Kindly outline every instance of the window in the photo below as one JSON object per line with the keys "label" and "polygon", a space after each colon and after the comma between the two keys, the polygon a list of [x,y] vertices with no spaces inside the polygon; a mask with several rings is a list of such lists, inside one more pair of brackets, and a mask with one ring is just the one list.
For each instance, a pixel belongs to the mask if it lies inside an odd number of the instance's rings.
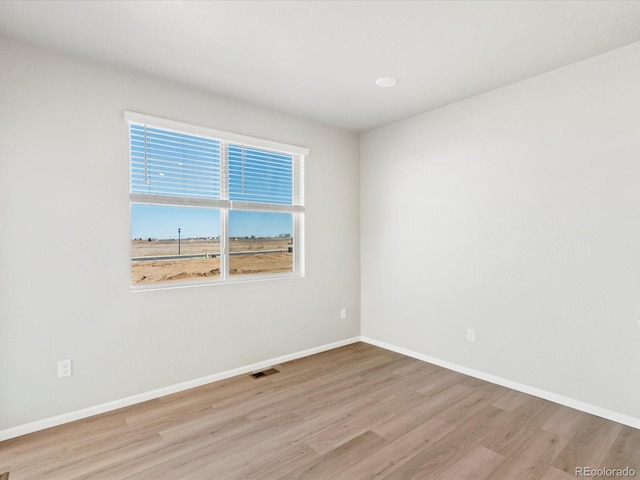
{"label": "window", "polygon": [[127,112],[125,117],[130,123],[131,283],[135,289],[182,284],[218,283],[228,281],[303,275],[303,165],[306,149]]}

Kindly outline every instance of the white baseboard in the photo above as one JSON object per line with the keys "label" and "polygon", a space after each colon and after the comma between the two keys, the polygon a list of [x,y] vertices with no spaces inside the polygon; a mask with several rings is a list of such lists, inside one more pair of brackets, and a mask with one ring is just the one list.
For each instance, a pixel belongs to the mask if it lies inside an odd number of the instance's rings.
{"label": "white baseboard", "polygon": [[362,336],[360,341],[392,351],[451,370],[499,385],[547,400],[578,410],[635,428],[640,429],[640,419],[584,402],[568,397],[486,373],[413,351],[377,340]]}
{"label": "white baseboard", "polygon": [[21,425],[0,431],[0,441],[6,440],[45,429],[121,408],[235,376],[256,371],[268,367],[333,349],[360,341],[449,369],[467,375],[541,398],[632,427],[640,429],[640,419],[561,395],[499,377],[390,344],[362,336],[350,338],[230,370],[218,373],[117,400]]}
{"label": "white baseboard", "polygon": [[257,371],[268,367],[333,349],[360,341],[360,337],[353,337],[301,351],[218,373],[124,398],[29,423],[6,429],[0,431],[0,441],[5,440],[92,416],[182,391],[235,376]]}

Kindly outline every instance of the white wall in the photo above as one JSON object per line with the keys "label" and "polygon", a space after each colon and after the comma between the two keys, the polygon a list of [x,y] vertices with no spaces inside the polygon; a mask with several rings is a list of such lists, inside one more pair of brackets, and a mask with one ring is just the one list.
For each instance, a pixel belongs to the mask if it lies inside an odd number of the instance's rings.
{"label": "white wall", "polygon": [[[150,78],[35,49],[0,37],[0,352],[0,430],[235,368],[359,335],[359,144],[355,134],[250,105],[242,104]],[[310,148],[306,169],[306,278],[135,293],[129,287],[128,127],[123,118],[124,109]],[[74,359],[75,374],[72,378],[57,379],[57,360],[65,358]],[[350,319],[339,320],[339,308],[348,306]]]}
{"label": "white wall", "polygon": [[[362,335],[379,341],[640,419],[640,222],[640,42],[630,46],[367,133],[361,137],[361,209]],[[466,327],[476,328],[477,342],[473,345],[465,340]]]}

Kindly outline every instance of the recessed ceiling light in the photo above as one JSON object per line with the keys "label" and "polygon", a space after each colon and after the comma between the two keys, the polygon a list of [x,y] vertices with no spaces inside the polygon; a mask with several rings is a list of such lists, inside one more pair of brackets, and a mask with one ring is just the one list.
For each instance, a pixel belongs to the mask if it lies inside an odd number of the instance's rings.
{"label": "recessed ceiling light", "polygon": [[393,87],[398,82],[397,78],[391,77],[381,77],[376,80],[376,84],[378,87],[385,88]]}

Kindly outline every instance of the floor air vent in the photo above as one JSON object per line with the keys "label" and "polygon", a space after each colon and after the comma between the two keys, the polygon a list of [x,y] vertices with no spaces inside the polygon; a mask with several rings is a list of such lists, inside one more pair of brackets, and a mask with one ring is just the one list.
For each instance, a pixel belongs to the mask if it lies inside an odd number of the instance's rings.
{"label": "floor air vent", "polygon": [[261,378],[270,375],[280,372],[276,369],[274,368],[270,368],[265,370],[252,373],[250,375],[255,379]]}

